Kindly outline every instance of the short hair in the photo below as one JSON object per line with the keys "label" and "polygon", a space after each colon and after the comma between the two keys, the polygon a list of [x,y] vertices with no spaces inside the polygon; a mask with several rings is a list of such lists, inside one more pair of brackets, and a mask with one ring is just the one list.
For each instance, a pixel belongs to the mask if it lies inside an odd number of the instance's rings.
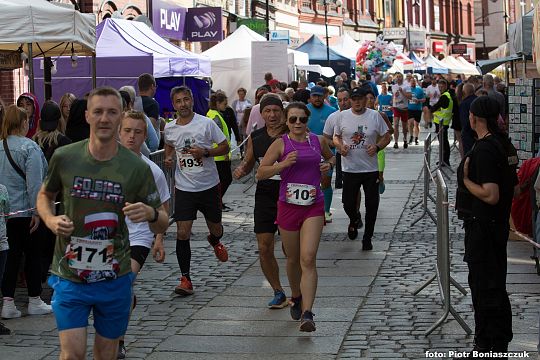
{"label": "short hair", "polygon": [[130,98],[131,103],[133,103],[135,102],[136,92],[134,87],[129,85],[126,85],[119,88],[119,91],[124,91],[128,93]]}
{"label": "short hair", "polygon": [[145,73],[140,75],[137,82],[139,91],[146,91],[150,89],[151,87],[156,85],[156,82],[154,76],[148,73]]}
{"label": "short hair", "polygon": [[118,90],[115,89],[111,87],[106,86],[104,87],[99,87],[94,89],[90,92],[88,96],[87,103],[89,104],[92,98],[96,96],[102,96],[104,97],[109,96],[113,96],[117,98],[120,105],[121,107],[122,105],[122,98]]}
{"label": "short hair", "polygon": [[265,81],[269,81],[273,79],[273,76],[271,72],[267,72],[266,74],[265,72],[264,79]]}
{"label": "short hair", "polygon": [[141,121],[145,124],[144,129],[146,135],[148,131],[148,124],[147,124],[145,116],[143,112],[132,110],[130,110],[123,113],[122,120],[120,126],[120,130],[122,129],[123,125],[123,120],[127,118],[130,118],[136,120]]}
{"label": "short hair", "polygon": [[448,81],[446,79],[442,78],[438,80],[437,83],[439,84],[443,84],[447,87],[449,86]]}
{"label": "short hair", "polygon": [[350,96],[350,92],[347,88],[343,87],[340,87],[337,91],[336,95],[343,92],[346,92],[348,96]]}
{"label": "short hair", "polygon": [[227,100],[227,97],[224,92],[222,92],[218,91],[210,96],[210,104],[209,102],[210,109],[215,110],[217,110],[217,104]]}
{"label": "short hair", "polygon": [[245,93],[247,93],[246,89],[242,87],[240,87],[239,89],[238,87],[237,93],[241,92],[241,91]]}
{"label": "short hair", "polygon": [[23,123],[28,117],[27,113],[24,108],[18,107],[13,104],[9,105],[5,111],[4,117],[2,121],[2,125],[0,134],[0,138],[7,139],[8,136],[21,129]]}
{"label": "short hair", "polygon": [[494,79],[492,75],[488,74],[485,74],[483,78],[484,85],[486,85],[490,87],[493,87],[494,85]]}
{"label": "short hair", "polygon": [[185,86],[175,86],[177,87],[173,87],[170,92],[170,97],[171,101],[174,101],[174,96],[180,93],[187,93],[193,100],[193,95],[191,90],[189,87]]}

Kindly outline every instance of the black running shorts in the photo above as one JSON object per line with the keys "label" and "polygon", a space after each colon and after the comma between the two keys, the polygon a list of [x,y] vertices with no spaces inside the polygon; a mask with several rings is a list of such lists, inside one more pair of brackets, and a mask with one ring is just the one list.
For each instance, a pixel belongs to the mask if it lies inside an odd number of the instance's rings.
{"label": "black running shorts", "polygon": [[149,254],[150,249],[144,246],[136,245],[130,247],[131,253],[131,258],[139,263],[141,270]]}
{"label": "black running shorts", "polygon": [[269,180],[264,187],[257,187],[255,195],[254,218],[254,231],[256,234],[261,233],[275,233],[277,230],[277,226],[275,223],[277,215],[277,203],[279,195],[279,181]]}
{"label": "black running shorts", "polygon": [[221,200],[218,184],[210,189],[198,192],[189,192],[180,190],[175,187],[175,204],[174,221],[191,221],[197,219],[197,211],[200,211],[204,215],[205,219],[213,223],[220,223],[222,219]]}

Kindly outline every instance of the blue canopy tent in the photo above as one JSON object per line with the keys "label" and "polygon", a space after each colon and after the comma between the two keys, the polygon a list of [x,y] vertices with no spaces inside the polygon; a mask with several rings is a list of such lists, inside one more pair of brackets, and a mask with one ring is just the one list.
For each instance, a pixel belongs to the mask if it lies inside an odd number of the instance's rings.
{"label": "blue canopy tent", "polygon": [[410,60],[414,61],[413,62],[413,65],[414,73],[423,74],[425,74],[427,69],[426,64],[415,55],[414,52],[410,52],[408,56]]}
{"label": "blue canopy tent", "polygon": [[448,74],[448,68],[437,59],[433,56],[430,54],[423,59],[427,67],[427,72],[430,74]]}
{"label": "blue canopy tent", "polygon": [[[329,57],[330,63],[328,66],[327,56],[327,47],[317,36],[312,35],[308,40],[294,50],[304,52],[309,54],[309,63],[318,65],[331,67],[337,75],[343,72],[349,75],[349,78],[355,78],[355,60],[347,57],[329,48]],[[319,74],[310,72],[308,81],[316,81],[320,76]]]}

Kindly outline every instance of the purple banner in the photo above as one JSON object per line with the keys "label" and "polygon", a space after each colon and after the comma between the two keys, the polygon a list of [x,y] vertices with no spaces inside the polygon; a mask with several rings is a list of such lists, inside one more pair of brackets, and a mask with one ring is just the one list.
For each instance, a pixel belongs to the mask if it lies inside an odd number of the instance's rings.
{"label": "purple banner", "polygon": [[152,0],[152,18],[153,30],[162,37],[177,40],[184,40],[185,38],[184,32],[187,9],[166,1],[164,0]]}
{"label": "purple banner", "polygon": [[187,15],[185,31],[187,40],[191,42],[204,42],[208,41],[213,42],[223,40],[222,17],[222,7],[200,7],[198,8],[190,8]]}

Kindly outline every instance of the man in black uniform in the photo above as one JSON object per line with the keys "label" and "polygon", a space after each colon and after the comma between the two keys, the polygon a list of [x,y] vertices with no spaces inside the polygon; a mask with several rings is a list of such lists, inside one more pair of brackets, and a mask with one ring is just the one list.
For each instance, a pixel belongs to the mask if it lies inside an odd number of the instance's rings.
{"label": "man in black uniform", "polygon": [[508,139],[499,129],[497,125],[499,107],[496,101],[486,96],[481,96],[472,102],[470,108],[470,125],[477,135],[477,140],[472,150],[458,167],[458,192],[456,204],[459,217],[464,220],[465,236],[465,257],[469,270],[469,283],[473,303],[475,322],[475,342],[472,357],[475,358],[474,350],[481,353],[494,352],[505,352],[512,337],[512,313],[506,289],[507,257],[506,249],[509,230],[509,219],[514,187],[517,183],[516,171],[509,165],[509,150],[511,145]]}
{"label": "man in black uniform", "polygon": [[[255,197],[254,218],[254,230],[258,241],[259,257],[262,270],[266,278],[274,290],[274,298],[268,303],[268,307],[274,309],[285,308],[288,303],[279,278],[279,268],[274,253],[274,235],[277,229],[275,222],[277,213],[277,202],[279,193],[280,177],[277,177],[257,182]],[[275,139],[283,134],[284,128],[282,123],[283,115],[283,105],[281,99],[276,94],[267,94],[262,97],[260,104],[260,111],[265,123],[265,127],[252,132],[248,141],[244,161],[233,171],[233,176],[238,179],[246,175],[253,169],[255,162],[259,162]]]}

